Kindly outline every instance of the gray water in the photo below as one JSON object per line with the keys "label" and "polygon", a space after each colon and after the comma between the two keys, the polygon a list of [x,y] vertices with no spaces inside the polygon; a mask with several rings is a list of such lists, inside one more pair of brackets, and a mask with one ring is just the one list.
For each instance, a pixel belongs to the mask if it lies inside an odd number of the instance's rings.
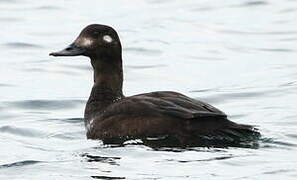
{"label": "gray water", "polygon": [[[87,1],[67,0],[0,0],[0,140],[0,179],[24,179],[28,180],[53,179],[158,179],[166,180],[195,179],[297,179],[297,114],[296,110],[297,70],[297,32],[296,25],[297,1],[291,0],[257,0],[231,0],[227,1],[217,0],[163,0],[91,0]],[[226,112],[233,121],[243,123],[257,125],[264,138],[256,149],[242,148],[204,148],[155,150],[141,145],[129,145],[122,147],[105,147],[100,141],[86,140],[83,122],[84,107],[92,86],[92,71],[88,59],[84,57],[54,58],[48,56],[49,52],[63,48],[74,40],[83,27],[92,23],[99,23],[111,25],[119,32],[123,46],[124,72],[125,76],[124,91],[126,95],[161,90],[172,90],[181,92],[191,97],[206,101]]]}

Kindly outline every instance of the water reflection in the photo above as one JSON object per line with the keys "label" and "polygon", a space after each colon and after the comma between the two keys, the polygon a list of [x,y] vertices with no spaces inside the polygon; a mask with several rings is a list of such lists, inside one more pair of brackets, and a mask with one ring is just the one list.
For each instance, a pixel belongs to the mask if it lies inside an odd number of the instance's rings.
{"label": "water reflection", "polygon": [[30,43],[20,42],[11,42],[9,43],[3,44],[9,48],[17,49],[30,48],[42,48],[42,46]]}
{"label": "water reflection", "polygon": [[118,177],[104,176],[90,176],[94,179],[108,180],[126,179],[125,177]]}
{"label": "water reflection", "polygon": [[261,6],[270,4],[266,1],[248,1],[246,2],[241,5],[238,6],[242,6],[245,7],[252,6]]}
{"label": "water reflection", "polygon": [[119,163],[118,165],[117,160],[119,160],[122,158],[118,157],[104,157],[96,155],[93,155],[86,153],[80,155],[85,158],[87,162],[94,162],[107,163],[111,165],[115,165],[119,166]]}
{"label": "water reflection", "polygon": [[75,107],[81,104],[85,104],[86,101],[82,100],[25,100],[23,101],[5,102],[3,103],[8,107],[18,108],[23,109],[30,109],[49,110],[66,109],[70,109]]}
{"label": "water reflection", "polygon": [[6,164],[2,164],[2,166],[0,163],[0,169],[3,168],[17,167],[22,166],[26,166],[35,164],[40,163],[42,163],[42,161],[29,160],[25,160],[23,161],[15,162]]}

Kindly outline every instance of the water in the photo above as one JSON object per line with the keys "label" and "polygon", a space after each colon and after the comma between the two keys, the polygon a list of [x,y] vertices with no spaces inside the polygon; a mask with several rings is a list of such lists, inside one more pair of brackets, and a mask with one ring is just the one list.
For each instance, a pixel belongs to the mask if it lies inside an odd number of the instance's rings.
{"label": "water", "polygon": [[[297,134],[296,92],[297,86],[297,37],[296,22],[297,2],[292,0],[280,1],[221,0],[205,1],[192,0],[182,1],[139,0],[81,1],[75,0],[69,1],[0,0],[0,56],[0,175],[0,179],[125,179],[164,179],[168,180],[189,179],[295,179],[297,174]],[[83,57],[59,58],[48,57],[48,53],[62,48],[71,43],[83,27],[92,23],[101,23],[111,25],[117,29],[120,35],[124,49],[123,53],[125,78],[124,91],[127,95],[159,90],[174,90],[208,102],[225,111],[233,121],[257,125],[266,140],[261,141],[258,149],[237,148],[219,149],[212,148],[172,149],[155,150],[144,146],[106,147],[99,141],[86,140],[83,119],[84,107],[92,86],[92,73],[88,59]]]}

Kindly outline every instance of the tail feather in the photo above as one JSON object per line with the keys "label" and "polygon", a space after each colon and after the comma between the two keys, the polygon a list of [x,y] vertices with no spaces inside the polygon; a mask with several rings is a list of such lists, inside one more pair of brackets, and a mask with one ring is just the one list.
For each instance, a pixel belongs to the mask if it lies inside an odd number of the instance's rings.
{"label": "tail feather", "polygon": [[233,127],[225,129],[219,130],[218,134],[223,137],[228,137],[229,140],[230,138],[233,142],[242,143],[246,143],[257,140],[261,136],[257,129],[252,126],[244,125],[237,125],[237,127]]}

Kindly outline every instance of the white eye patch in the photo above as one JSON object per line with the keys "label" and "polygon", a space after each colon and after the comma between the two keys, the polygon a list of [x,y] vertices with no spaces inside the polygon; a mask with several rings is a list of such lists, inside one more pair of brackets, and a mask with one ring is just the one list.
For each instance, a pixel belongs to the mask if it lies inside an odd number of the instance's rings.
{"label": "white eye patch", "polygon": [[108,35],[104,35],[103,38],[104,41],[108,43],[110,43],[114,40],[113,39],[112,37]]}
{"label": "white eye patch", "polygon": [[82,38],[78,40],[78,44],[80,44],[80,46],[84,47],[88,47],[92,45],[93,44],[93,40],[89,38]]}

